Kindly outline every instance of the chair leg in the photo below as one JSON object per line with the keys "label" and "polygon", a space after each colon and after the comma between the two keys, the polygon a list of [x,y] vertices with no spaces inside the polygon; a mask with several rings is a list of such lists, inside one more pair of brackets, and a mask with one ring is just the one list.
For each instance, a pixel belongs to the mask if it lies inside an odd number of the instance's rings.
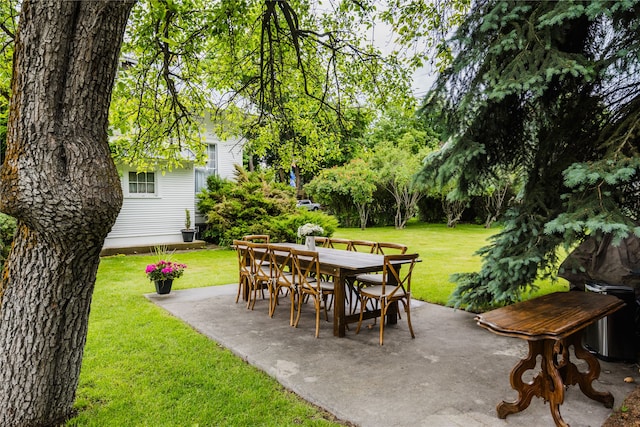
{"label": "chair leg", "polygon": [[258,284],[258,283],[255,279],[254,281],[253,287],[254,289],[254,295],[251,304],[251,310],[254,310],[255,305],[258,295],[258,289],[259,291]]}
{"label": "chair leg", "polygon": [[356,308],[356,301],[359,301],[359,295],[358,288],[357,284],[349,284],[349,290],[348,295],[347,297],[349,302],[348,302],[350,309],[350,313],[354,315]]}
{"label": "chair leg", "polygon": [[385,317],[387,313],[388,305],[386,300],[382,299],[380,302],[381,311],[380,332],[379,344],[382,346],[383,345],[384,333]]}
{"label": "chair leg", "polygon": [[239,300],[239,298],[245,287],[244,282],[245,281],[244,277],[240,277],[239,282],[238,291],[235,302],[237,304]]}
{"label": "chair leg", "polygon": [[366,303],[365,299],[366,298],[361,295],[360,296],[360,314],[358,324],[355,333],[358,334],[360,330],[362,324],[363,318],[364,308]]}
{"label": "chair leg", "polygon": [[[375,300],[370,300],[371,304],[372,310],[377,310],[379,305],[379,301],[377,299]],[[373,324],[369,326],[371,327],[375,326],[377,322],[377,318],[375,317],[374,316],[373,323]],[[385,321],[383,320],[385,319],[381,318],[381,322]]]}
{"label": "chair leg", "polygon": [[248,282],[247,285],[248,291],[246,292],[247,296],[247,304],[246,308],[249,309],[250,309],[252,300],[253,286],[253,281],[251,277],[249,277],[247,278]]}
{"label": "chair leg", "polygon": [[330,294],[325,295],[329,297],[329,299],[325,299],[325,301],[328,301],[328,308],[325,304],[325,306],[327,310],[331,310],[333,301],[334,294],[332,293],[328,293]]}
{"label": "chair leg", "polygon": [[301,307],[303,303],[304,298],[304,294],[303,293],[299,293],[298,295],[297,314],[296,319],[293,325],[292,326],[297,328],[301,315]]}
{"label": "chair leg", "polygon": [[275,309],[278,304],[278,298],[279,290],[280,290],[277,285],[273,282],[270,282],[269,289],[269,296],[270,294],[269,303],[269,316],[272,317],[275,311]]}
{"label": "chair leg", "polygon": [[290,304],[291,302],[290,313],[290,326],[294,326],[294,322],[295,304],[295,300],[296,292],[293,292],[293,290],[289,290]]}
{"label": "chair leg", "polygon": [[320,311],[322,310],[320,302],[321,296],[319,295],[314,295],[314,303],[316,311],[316,326],[315,337],[317,338],[319,337],[320,321]]}
{"label": "chair leg", "polygon": [[323,294],[322,295],[322,303],[320,308],[325,314],[325,320],[328,321],[327,306],[327,295]]}
{"label": "chair leg", "polygon": [[412,327],[411,320],[410,311],[411,313],[410,306],[410,298],[409,300],[406,304],[402,299],[403,304],[405,307],[405,311],[407,314],[407,322],[411,336],[412,338],[416,338]]}

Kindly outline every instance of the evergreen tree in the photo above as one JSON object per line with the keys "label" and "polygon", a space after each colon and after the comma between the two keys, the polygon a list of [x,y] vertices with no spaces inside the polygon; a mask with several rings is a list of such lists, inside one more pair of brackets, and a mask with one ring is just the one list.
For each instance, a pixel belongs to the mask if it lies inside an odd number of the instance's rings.
{"label": "evergreen tree", "polygon": [[638,0],[537,2],[489,0],[476,2],[450,42],[455,59],[439,78],[422,111],[441,109],[440,123],[445,130],[444,138],[447,142],[437,155],[431,156],[420,176],[422,183],[455,184],[459,198],[478,191],[478,185],[499,173],[519,171],[525,181],[517,201],[504,216],[504,228],[480,254],[484,257],[481,272],[454,275],[458,286],[452,298],[455,305],[475,310],[514,302],[540,276],[553,276],[557,262],[557,248],[563,243],[567,248],[587,235],[613,234],[616,241],[633,232],[640,236],[637,220],[639,169],[640,86],[637,71],[640,60],[640,6]]}

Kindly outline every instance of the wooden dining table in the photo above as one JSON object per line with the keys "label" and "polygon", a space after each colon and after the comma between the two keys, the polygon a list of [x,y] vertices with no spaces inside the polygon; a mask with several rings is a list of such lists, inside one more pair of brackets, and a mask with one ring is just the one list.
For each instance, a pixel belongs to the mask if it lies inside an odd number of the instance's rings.
{"label": "wooden dining table", "polygon": [[[522,411],[528,407],[534,395],[548,401],[552,416],[557,426],[568,426],[560,414],[560,406],[564,400],[564,391],[566,386],[578,384],[582,392],[591,399],[598,401],[611,409],[614,400],[612,393],[593,390],[592,382],[600,376],[600,366],[598,360],[582,346],[582,333],[586,327],[622,308],[626,303],[615,296],[579,291],[554,293],[487,312],[475,317],[478,325],[496,334],[524,339],[529,343],[529,352],[526,358],[517,363],[510,374],[511,385],[518,393],[518,399],[514,402],[503,401],[497,405],[498,418],[504,419],[510,414]],[[573,347],[574,356],[586,362],[588,369],[584,372],[579,371],[577,367],[570,359],[569,347]],[[536,367],[538,359],[540,359],[540,373],[531,381],[525,382],[522,377],[525,372]]]}
{"label": "wooden dining table", "polygon": [[[334,287],[333,332],[334,336],[345,337],[347,324],[357,322],[360,314],[347,314],[345,300],[347,288],[352,285],[356,275],[366,273],[379,272],[383,270],[384,260],[383,255],[329,248],[317,247],[316,250],[319,254],[320,272],[333,277]],[[397,324],[397,302],[389,308],[387,315],[387,324]],[[380,310],[366,310],[363,315],[364,319],[380,317]],[[305,245],[290,243],[277,243],[273,245],[279,245],[301,250],[307,250]]]}

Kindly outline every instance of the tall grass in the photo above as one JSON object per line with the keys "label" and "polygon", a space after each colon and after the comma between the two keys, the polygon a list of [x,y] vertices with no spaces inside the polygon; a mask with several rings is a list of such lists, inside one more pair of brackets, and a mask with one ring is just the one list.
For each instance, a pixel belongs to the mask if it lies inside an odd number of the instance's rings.
{"label": "tall grass", "polygon": [[[103,257],[99,268],[91,311],[88,334],[76,402],[78,415],[67,424],[73,426],[225,426],[337,425],[329,416],[281,387],[276,381],[241,360],[147,300],[143,294],[154,292],[154,288],[144,275],[146,265],[158,260],[156,255]],[[482,262],[473,252],[488,243],[487,239],[496,231],[476,226],[461,225],[452,230],[443,225],[411,223],[406,229],[380,228],[363,230],[355,229],[339,229],[337,237],[406,243],[410,251],[419,253],[421,261],[414,270],[413,297],[445,305],[455,285],[448,280],[451,273],[477,270]],[[182,277],[174,282],[173,290],[233,283],[237,282],[237,260],[235,252],[227,249],[174,252],[172,260],[189,265]],[[543,283],[539,294],[561,289],[562,285]]]}

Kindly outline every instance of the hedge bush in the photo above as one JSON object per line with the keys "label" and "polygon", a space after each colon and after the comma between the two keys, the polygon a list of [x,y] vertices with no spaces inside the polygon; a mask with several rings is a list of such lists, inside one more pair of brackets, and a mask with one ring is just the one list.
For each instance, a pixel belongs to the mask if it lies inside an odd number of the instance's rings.
{"label": "hedge bush", "polygon": [[326,235],[331,235],[339,225],[335,218],[322,212],[310,212],[303,208],[297,208],[294,188],[275,181],[272,173],[263,171],[248,172],[237,166],[236,171],[236,181],[224,180],[215,176],[209,177],[206,189],[199,194],[198,210],[207,216],[207,228],[202,235],[207,241],[221,245],[230,245],[234,239],[238,239],[247,234],[269,234],[273,242],[286,241],[296,241],[298,227],[308,222],[316,223],[324,228]]}

